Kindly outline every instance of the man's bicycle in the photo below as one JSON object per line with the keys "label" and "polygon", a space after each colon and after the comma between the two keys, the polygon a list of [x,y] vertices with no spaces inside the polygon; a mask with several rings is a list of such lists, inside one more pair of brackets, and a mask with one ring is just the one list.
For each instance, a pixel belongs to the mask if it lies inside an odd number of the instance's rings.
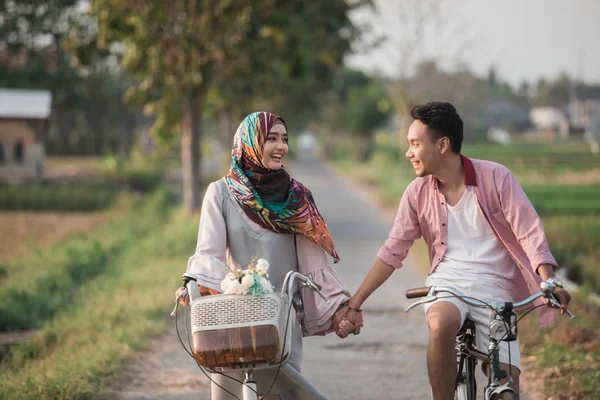
{"label": "man's bicycle", "polygon": [[[556,309],[561,309],[561,305],[553,294],[557,287],[562,288],[562,282],[556,278],[540,283],[540,291],[535,293],[523,301],[517,303],[493,301],[489,303],[464,295],[453,288],[436,286],[411,289],[406,291],[406,298],[423,298],[406,308],[406,312],[415,307],[447,296],[438,296],[442,294],[448,294],[457,298],[470,306],[490,309],[489,336],[488,353],[480,352],[475,345],[475,324],[467,319],[457,335],[456,344],[456,350],[458,369],[456,381],[455,400],[476,400],[476,391],[475,368],[478,361],[489,365],[488,382],[484,389],[484,400],[516,400],[517,396],[511,386],[512,379],[502,382],[507,377],[507,373],[500,369],[499,352],[499,345],[501,341],[514,341],[517,337],[517,322],[536,307],[530,309],[518,320],[514,310],[531,304],[536,300],[542,298],[547,300],[546,305]],[[567,314],[574,319],[573,314],[566,310]]]}
{"label": "man's bicycle", "polygon": [[[175,325],[182,346],[195,361],[207,378],[238,400],[257,400],[266,397],[280,374],[285,374],[286,378],[317,400],[327,399],[295,369],[288,364],[292,351],[292,338],[295,327],[296,313],[293,300],[295,288],[307,288],[314,291],[327,301],[321,293],[319,286],[307,277],[291,270],[286,276],[280,293],[269,293],[262,296],[221,294],[206,296],[200,295],[196,278],[193,274],[185,273],[182,277],[184,290],[180,292],[172,315],[177,317],[180,301],[188,295],[191,312],[189,318],[185,307],[185,325],[188,347],[182,340],[176,318]],[[271,369],[276,372],[271,386],[263,393],[258,392],[257,384],[253,378],[253,371]],[[242,391],[241,398],[214,382],[210,374],[221,374],[241,385]],[[240,380],[227,374],[234,372],[243,373],[244,381]]]}

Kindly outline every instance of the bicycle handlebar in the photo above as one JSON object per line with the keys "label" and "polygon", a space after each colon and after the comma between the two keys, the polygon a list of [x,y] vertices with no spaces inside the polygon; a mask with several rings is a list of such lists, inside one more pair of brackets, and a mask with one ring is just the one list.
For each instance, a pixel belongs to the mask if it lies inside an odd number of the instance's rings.
{"label": "bicycle handlebar", "polygon": [[[437,293],[448,293],[458,298],[465,303],[475,307],[494,309],[497,313],[509,305],[512,308],[519,308],[530,304],[542,297],[548,299],[548,306],[557,309],[562,309],[561,305],[553,294],[557,286],[551,282],[545,281],[540,284],[540,291],[533,294],[524,300],[520,302],[513,303],[509,302],[493,302],[489,304],[480,300],[466,296],[452,288],[446,287],[436,287],[438,286],[416,288],[407,290],[405,296],[409,298],[427,297],[412,304],[404,310],[407,312],[418,305],[433,301],[438,299]],[[572,319],[576,317],[566,308],[565,313]]]}

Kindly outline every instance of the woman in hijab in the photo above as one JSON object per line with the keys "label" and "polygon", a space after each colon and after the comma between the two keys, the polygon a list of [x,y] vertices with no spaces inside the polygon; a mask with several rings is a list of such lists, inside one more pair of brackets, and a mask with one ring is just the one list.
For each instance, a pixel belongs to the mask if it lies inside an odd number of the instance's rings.
{"label": "woman in hijab", "polygon": [[[221,293],[221,283],[230,269],[243,270],[257,257],[269,261],[269,278],[276,291],[280,290],[285,276],[291,269],[307,276],[322,287],[322,292],[328,300],[329,305],[311,290],[302,290],[294,296],[301,305],[298,311],[292,346],[291,366],[300,372],[302,352],[302,336],[321,335],[334,331],[334,316],[350,298],[349,293],[334,270],[329,266],[327,254],[337,263],[339,260],[330,232],[313,199],[311,192],[288,174],[282,163],[288,152],[288,129],[282,118],[267,112],[256,112],[247,116],[240,125],[235,135],[229,174],[208,186],[203,200],[196,253],[189,259],[187,271],[196,275],[202,295]],[[241,398],[243,389],[239,383],[219,374],[212,374],[211,394],[213,400],[234,398],[219,386]],[[267,398],[303,399],[302,391],[281,372]],[[261,395],[269,388],[275,377],[275,371],[263,370],[252,373]],[[244,381],[240,372],[234,378]],[[355,327],[346,325],[348,331]]]}

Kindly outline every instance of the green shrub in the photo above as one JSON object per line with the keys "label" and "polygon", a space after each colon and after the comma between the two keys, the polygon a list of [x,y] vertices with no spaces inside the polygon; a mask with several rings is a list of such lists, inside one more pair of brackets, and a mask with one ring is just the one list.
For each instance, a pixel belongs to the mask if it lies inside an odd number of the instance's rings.
{"label": "green shrub", "polygon": [[[193,250],[197,232],[197,221],[184,212],[172,213],[178,198],[165,190],[160,190],[139,200],[110,224],[78,240],[69,240],[69,245],[55,245],[19,261],[19,267],[9,266],[11,272],[0,287],[0,307],[5,314],[0,314],[0,321],[4,323],[6,314],[16,319],[15,314],[28,313],[24,320],[36,318],[40,331],[34,338],[11,348],[11,354],[0,363],[0,399],[62,399],[113,398],[103,394],[124,366],[124,362],[134,354],[133,350],[161,332],[165,328],[164,320],[173,305],[173,294],[180,283],[179,276],[185,269],[186,259]],[[5,306],[14,296],[21,309],[9,309]],[[35,316],[30,308],[37,309]]]}
{"label": "green shrub", "polygon": [[118,191],[117,185],[112,183],[74,182],[57,184],[46,182],[23,185],[12,185],[4,187],[0,190],[0,209],[9,210],[24,210],[41,211],[45,210],[66,211],[95,211],[109,208],[116,199]]}
{"label": "green shrub", "polygon": [[524,185],[523,187],[528,197],[540,215],[553,215],[558,214],[565,215],[600,215],[600,185]]}
{"label": "green shrub", "polygon": [[157,188],[162,182],[162,170],[155,167],[147,167],[143,168],[139,167],[130,167],[122,170],[119,174],[119,179],[121,183],[125,185],[130,189],[145,192],[150,192]]}
{"label": "green shrub", "polygon": [[543,218],[544,225],[551,249],[560,266],[566,268],[568,277],[579,284],[590,289],[600,295],[600,217],[585,216],[548,216]]}
{"label": "green shrub", "polygon": [[2,295],[0,302],[0,331],[9,331],[40,328],[46,320],[50,320],[60,308],[67,307],[77,292],[78,286],[87,280],[103,273],[110,259],[108,252],[96,240],[73,247],[69,247],[65,250],[67,254],[67,262],[63,265],[57,265],[53,268],[42,273],[19,287],[9,287]]}

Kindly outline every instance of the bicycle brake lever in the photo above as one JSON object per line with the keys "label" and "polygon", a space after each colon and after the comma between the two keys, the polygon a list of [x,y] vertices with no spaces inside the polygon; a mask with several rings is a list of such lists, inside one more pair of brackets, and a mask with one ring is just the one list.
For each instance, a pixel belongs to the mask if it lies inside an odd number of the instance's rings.
{"label": "bicycle brake lever", "polygon": [[188,295],[187,290],[187,288],[185,288],[176,299],[175,305],[173,310],[170,315],[173,316],[177,315],[176,314],[176,311],[180,300],[186,296]]}
{"label": "bicycle brake lever", "polygon": [[433,301],[437,299],[437,296],[427,296],[412,304],[405,309],[405,312],[407,312],[411,310],[413,308],[419,305]]}
{"label": "bicycle brake lever", "polygon": [[176,313],[178,306],[179,299],[177,299],[176,303],[171,313],[170,312],[170,316],[172,316],[172,317],[176,315]]}
{"label": "bicycle brake lever", "polygon": [[306,287],[315,292],[328,304],[330,304],[330,302],[321,292],[319,287],[314,283],[310,280],[308,278],[306,283],[305,281],[302,285],[304,287]]}
{"label": "bicycle brake lever", "polygon": [[322,293],[318,287],[311,282],[311,284],[306,284],[307,287],[314,291],[328,304],[330,304],[330,302]]}
{"label": "bicycle brake lever", "polygon": [[[560,303],[553,294],[549,300],[550,304],[551,302],[551,307],[556,309],[558,310],[562,310],[562,307]],[[576,318],[574,317],[576,316],[567,309],[565,309],[564,312],[572,319]]]}

